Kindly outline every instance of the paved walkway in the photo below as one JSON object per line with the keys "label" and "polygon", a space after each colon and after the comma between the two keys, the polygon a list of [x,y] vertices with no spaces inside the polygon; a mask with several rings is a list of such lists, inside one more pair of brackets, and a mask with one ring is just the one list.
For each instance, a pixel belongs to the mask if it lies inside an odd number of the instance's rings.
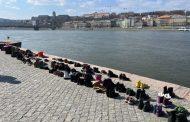
{"label": "paved walkway", "polygon": [[[88,88],[84,86],[79,86],[74,83],[67,81],[62,78],[53,75],[48,73],[48,71],[37,69],[31,66],[28,66],[17,60],[10,57],[10,55],[6,55],[0,51],[0,121],[5,122],[17,122],[15,121],[28,122],[33,121],[38,122],[42,121],[46,122],[64,122],[62,121],[71,122],[69,121],[76,122],[105,122],[138,122],[136,121],[145,122],[154,122],[167,121],[167,118],[157,118],[154,114],[150,113],[146,113],[142,111],[137,109],[137,106],[131,106],[125,103],[124,100],[125,94],[120,93],[121,97],[117,99],[113,99],[109,98],[104,94],[97,94],[96,91],[91,88]],[[189,108],[190,104],[183,100],[179,100],[175,99],[174,102],[178,104],[181,104]],[[156,96],[157,92],[153,91],[147,90],[151,97]],[[125,82],[126,87],[132,87],[130,82]],[[114,79],[115,83],[119,80]],[[155,99],[155,97],[152,98]]]}

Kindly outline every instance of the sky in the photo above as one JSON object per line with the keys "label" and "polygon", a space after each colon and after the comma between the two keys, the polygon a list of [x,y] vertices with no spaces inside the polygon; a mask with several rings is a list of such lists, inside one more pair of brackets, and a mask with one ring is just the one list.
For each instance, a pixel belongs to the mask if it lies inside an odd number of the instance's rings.
{"label": "sky", "polygon": [[66,14],[71,15],[77,15],[79,16],[87,13],[100,12],[116,12],[116,13],[133,11],[136,12],[145,12],[149,11],[166,10],[189,10],[190,8],[190,0],[0,0],[0,18],[15,19],[29,19],[33,16],[44,15],[51,15],[54,10],[58,15],[62,15]]}

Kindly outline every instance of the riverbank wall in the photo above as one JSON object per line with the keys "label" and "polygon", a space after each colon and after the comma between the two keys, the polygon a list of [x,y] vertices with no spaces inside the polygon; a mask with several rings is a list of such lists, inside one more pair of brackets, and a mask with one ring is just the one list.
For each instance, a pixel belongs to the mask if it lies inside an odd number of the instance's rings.
{"label": "riverbank wall", "polygon": [[15,46],[21,48],[22,44],[21,42],[9,41],[0,41],[0,50],[4,45],[9,44],[13,46]]}
{"label": "riverbank wall", "polygon": [[[180,27],[174,27],[168,26],[170,27],[147,27],[139,28],[133,27],[127,28],[113,27],[97,28],[58,28],[55,30],[53,30],[49,28],[39,28],[39,30],[43,30],[54,31],[58,30],[61,31],[178,31],[178,28]],[[28,30],[33,30],[33,28],[27,28],[11,27],[0,27],[0,30],[26,30],[30,31]]]}

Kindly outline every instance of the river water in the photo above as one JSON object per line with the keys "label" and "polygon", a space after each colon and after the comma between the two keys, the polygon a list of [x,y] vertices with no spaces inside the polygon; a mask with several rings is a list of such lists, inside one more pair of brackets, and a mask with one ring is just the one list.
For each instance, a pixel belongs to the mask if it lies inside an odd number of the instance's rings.
{"label": "river water", "polygon": [[38,51],[45,51],[46,53],[60,56],[89,63],[112,68],[136,74],[156,79],[174,83],[190,87],[190,32],[186,32],[158,31],[51,31],[45,30],[41,31],[25,30],[0,30],[0,39],[4,39],[9,35],[13,40],[22,41],[22,47],[27,48]]}

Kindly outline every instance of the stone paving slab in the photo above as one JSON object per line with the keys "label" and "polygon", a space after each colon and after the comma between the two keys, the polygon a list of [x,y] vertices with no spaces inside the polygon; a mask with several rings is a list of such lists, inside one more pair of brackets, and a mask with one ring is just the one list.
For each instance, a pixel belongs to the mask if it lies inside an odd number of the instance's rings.
{"label": "stone paving slab", "polygon": [[[163,122],[167,121],[167,118],[157,118],[154,114],[150,113],[146,113],[138,109],[137,106],[130,106],[124,102],[125,94],[121,93],[119,98],[115,99],[108,98],[105,94],[97,94],[96,91],[91,88],[88,88],[84,86],[79,86],[76,84],[64,79],[48,73],[48,71],[37,69],[32,66],[28,66],[17,60],[7,55],[0,51],[0,122],[34,122],[99,122]],[[188,109],[190,108],[190,103],[182,99],[174,99],[173,102],[184,106]],[[156,99],[157,92],[152,90],[147,90],[147,93],[154,99]],[[123,82],[126,87],[133,87],[133,85],[129,82]],[[114,82],[118,82],[118,79],[114,79],[113,78]]]}

